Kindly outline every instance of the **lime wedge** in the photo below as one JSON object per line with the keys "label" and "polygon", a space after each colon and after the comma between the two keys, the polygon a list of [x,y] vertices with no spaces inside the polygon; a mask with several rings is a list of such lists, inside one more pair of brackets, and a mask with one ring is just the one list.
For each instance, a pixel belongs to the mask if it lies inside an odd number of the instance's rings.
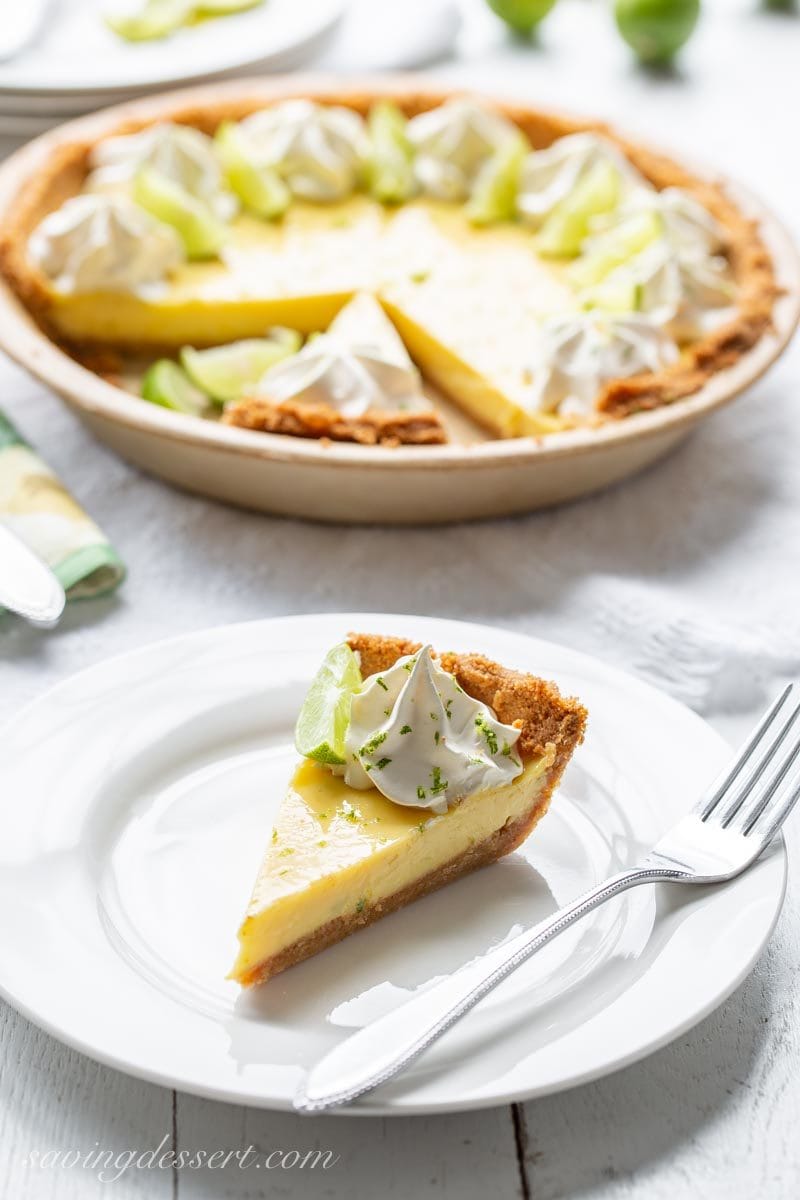
{"label": "lime wedge", "polygon": [[483,225],[501,221],[511,220],[515,217],[519,179],[523,162],[531,148],[526,138],[521,133],[519,137],[511,137],[487,160],[478,173],[467,208],[468,219],[475,224]]}
{"label": "lime wedge", "polygon": [[628,271],[621,269],[614,272],[606,279],[583,292],[581,298],[583,309],[600,309],[604,311],[616,313],[628,313],[637,311],[641,308],[642,298],[642,285],[632,278]]}
{"label": "lime wedge", "polygon": [[276,363],[293,354],[300,348],[301,338],[296,331],[277,327],[267,339],[248,339],[204,350],[198,350],[188,346],[181,349],[181,362],[191,381],[215,400],[222,403],[240,398],[256,385],[267,370]]}
{"label": "lime wedge", "polygon": [[184,370],[172,360],[162,359],[153,364],[144,375],[141,388],[142,397],[150,402],[175,411],[195,416],[201,416],[208,412],[210,407],[208,395],[196,388]]}
{"label": "lime wedge", "polygon": [[194,0],[148,0],[139,10],[126,14],[106,14],[104,18],[107,25],[119,36],[128,41],[143,41],[160,39],[167,36],[189,20],[195,8]]}
{"label": "lime wedge", "polygon": [[569,196],[560,203],[547,218],[539,231],[537,242],[540,253],[547,257],[573,257],[579,253],[582,244],[589,232],[593,218],[611,211],[616,207],[620,199],[622,182],[620,172],[612,163],[601,159],[580,178]]}
{"label": "lime wedge", "polygon": [[589,287],[598,283],[612,271],[628,262],[653,242],[662,236],[664,229],[661,218],[654,212],[633,213],[605,232],[593,235],[580,260],[570,266],[568,273],[570,281],[577,287]]}
{"label": "lime wedge", "polygon": [[187,256],[191,259],[202,259],[216,257],[228,234],[225,225],[214,217],[210,210],[187,191],[152,167],[144,166],[138,171],[133,182],[133,197],[136,202],[158,219],[174,227],[183,241]]}
{"label": "lime wedge", "polygon": [[252,159],[246,137],[235,122],[223,122],[217,130],[214,141],[216,150],[230,187],[239,198],[246,209],[265,219],[275,219],[285,212],[291,200],[291,192],[274,168],[258,166]]}
{"label": "lime wedge", "polygon": [[395,104],[385,101],[374,104],[368,115],[369,148],[365,167],[365,173],[370,194],[382,203],[399,203],[411,196],[415,187],[413,168],[413,150],[406,133],[407,122],[405,116]]}
{"label": "lime wedge", "polygon": [[341,766],[345,761],[345,739],[349,723],[352,698],[362,685],[362,679],[356,655],[346,642],[333,647],[326,656],[308,691],[297,721],[295,732],[295,745],[300,754],[321,763]]}

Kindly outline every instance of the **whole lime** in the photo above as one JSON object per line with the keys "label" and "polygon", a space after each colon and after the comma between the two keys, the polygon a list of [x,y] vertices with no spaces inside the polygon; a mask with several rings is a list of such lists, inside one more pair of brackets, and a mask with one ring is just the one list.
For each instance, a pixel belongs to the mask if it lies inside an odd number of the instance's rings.
{"label": "whole lime", "polygon": [[490,8],[515,31],[522,34],[530,34],[539,23],[550,11],[554,6],[557,0],[488,0]]}
{"label": "whole lime", "polygon": [[700,13],[700,0],[615,0],[615,16],[619,31],[643,63],[667,63],[692,35]]}

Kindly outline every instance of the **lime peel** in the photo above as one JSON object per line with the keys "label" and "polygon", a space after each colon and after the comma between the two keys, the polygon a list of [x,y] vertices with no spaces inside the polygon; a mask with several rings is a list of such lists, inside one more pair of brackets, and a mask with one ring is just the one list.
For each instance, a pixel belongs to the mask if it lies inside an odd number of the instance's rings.
{"label": "lime peel", "polygon": [[134,177],[132,193],[134,201],[159,220],[174,227],[182,240],[189,259],[203,259],[215,257],[226,240],[227,230],[224,224],[218,220],[204,204],[191,195],[188,191],[153,167],[143,165]]}
{"label": "lime peel", "polygon": [[228,121],[220,125],[214,138],[215,148],[229,184],[246,209],[265,219],[275,219],[283,214],[288,207],[291,199],[290,189],[274,168],[257,165],[251,154],[246,137],[236,123]]}
{"label": "lime peel", "polygon": [[128,13],[109,13],[104,16],[105,22],[112,31],[125,40],[133,42],[156,40],[167,37],[181,27],[203,18],[229,15],[257,7],[264,0],[145,0],[138,10]]}
{"label": "lime peel", "polygon": [[311,684],[300,712],[295,729],[295,746],[302,756],[326,765],[345,765],[345,740],[350,721],[350,712],[353,696],[360,688],[363,682],[357,656],[347,643],[339,643],[329,651]]}
{"label": "lime peel", "polygon": [[201,350],[187,345],[181,349],[180,356],[182,365],[192,382],[219,403],[237,400],[257,385],[264,373],[278,362],[298,351],[302,340],[300,334],[288,328],[276,327],[267,338],[259,339],[246,339],[219,346]]}
{"label": "lime peel", "polygon": [[600,160],[587,170],[578,181],[570,194],[555,207],[542,225],[537,238],[538,249],[544,257],[574,257],[579,253],[582,245],[589,234],[593,219],[612,211],[617,207],[622,193],[622,176],[617,167],[605,160]]}
{"label": "lime peel", "polygon": [[521,133],[503,142],[489,159],[482,166],[475,181],[467,208],[467,216],[472,223],[482,225],[515,219],[520,175],[524,161],[531,150],[528,140]]}
{"label": "lime peel", "polygon": [[372,105],[368,117],[369,148],[364,169],[368,189],[374,198],[385,204],[399,203],[409,198],[415,190],[415,182],[413,166],[413,149],[407,137],[407,119],[398,106],[388,100]]}
{"label": "lime peel", "polygon": [[201,416],[209,410],[210,404],[208,395],[194,385],[186,372],[177,363],[170,359],[161,359],[152,364],[143,377],[141,388],[141,395],[145,400],[165,408],[195,416]]}
{"label": "lime peel", "polygon": [[590,243],[584,247],[584,252],[580,260],[571,265],[567,273],[570,280],[577,287],[589,287],[599,283],[614,270],[630,262],[649,246],[664,235],[664,222],[658,214],[650,212],[632,214],[610,229],[593,235]]}
{"label": "lime peel", "polygon": [[125,40],[135,42],[161,39],[171,34],[190,20],[194,10],[194,0],[149,0],[137,11],[122,14],[110,13],[105,15],[104,20],[111,30]]}

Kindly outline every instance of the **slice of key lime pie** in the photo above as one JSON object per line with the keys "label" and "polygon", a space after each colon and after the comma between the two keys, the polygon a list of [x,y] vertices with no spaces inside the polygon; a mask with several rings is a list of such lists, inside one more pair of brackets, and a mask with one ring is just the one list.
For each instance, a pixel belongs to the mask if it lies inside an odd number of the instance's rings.
{"label": "slice of key lime pie", "polygon": [[587,713],[577,700],[563,698],[554,685],[472,654],[435,654],[431,647],[377,635],[353,635],[330,651],[312,685],[298,719],[295,742],[302,757],[277,814],[260,872],[239,934],[240,950],[231,976],[245,986],[260,983],[362,927],[461,876],[516,849],[544,815],[570,756],[583,737]]}
{"label": "slice of key lime pie", "polygon": [[[89,144],[63,144],[12,207],[0,247],[3,271],[31,309],[56,337],[79,353],[167,355],[144,398],[254,430],[385,444],[439,442],[446,436],[419,383],[434,387],[483,431],[500,438],[537,435],[616,418],[689,395],[751,348],[769,327],[776,291],[773,267],[756,227],[720,187],[604,128],[476,97],[393,89],[382,95],[355,90],[268,98],[244,89],[222,92],[204,105],[166,99],[143,121],[113,125]],[[185,377],[185,352],[274,337],[275,327],[295,358],[256,379],[236,371],[223,400]]]}

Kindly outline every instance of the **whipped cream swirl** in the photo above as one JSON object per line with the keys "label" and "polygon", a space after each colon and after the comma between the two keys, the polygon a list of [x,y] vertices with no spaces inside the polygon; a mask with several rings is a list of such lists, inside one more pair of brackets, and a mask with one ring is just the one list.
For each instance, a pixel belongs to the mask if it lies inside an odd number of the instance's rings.
{"label": "whipped cream swirl", "polygon": [[141,208],[124,197],[87,193],[68,199],[60,209],[48,214],[31,235],[28,248],[31,259],[61,292],[117,291],[137,289],[163,281],[185,258],[179,235],[170,227],[155,220]]}
{"label": "whipped cream swirl", "polygon": [[377,301],[370,295],[361,293],[343,309],[325,333],[312,338],[301,351],[270,368],[258,383],[257,394],[278,403],[289,400],[332,407],[349,419],[357,419],[371,409],[414,411],[430,408],[430,401],[423,395],[420,376],[394,328]]}
{"label": "whipped cream swirl", "polygon": [[445,812],[449,804],[476,792],[510,783],[523,769],[516,748],[521,730],[500,723],[490,708],[467,695],[433,656],[429,645],[416,654],[400,658],[389,671],[367,678],[361,691],[353,696],[350,724],[346,738],[346,766],[338,769],[350,787],[365,789],[373,786],[394,803]]}
{"label": "whipped cream swirl", "polygon": [[367,140],[365,123],[360,115],[345,107],[320,105],[308,100],[289,100],[251,114],[239,124],[250,146],[254,162],[261,167],[272,167],[283,177],[294,195],[313,201],[332,201],[346,197],[355,190],[366,151]]}
{"label": "whipped cream swirl", "polygon": [[435,197],[446,200],[462,200],[468,197],[478,172],[489,157],[511,138],[519,138],[519,131],[516,125],[488,107],[468,98],[456,98],[411,119],[407,126],[407,136],[415,152],[414,169],[416,178],[423,191]]}
{"label": "whipped cream swirl", "polygon": [[536,356],[532,366],[534,380],[529,405],[533,409],[568,416],[587,416],[593,412],[598,394],[609,381],[643,372],[657,371],[676,361],[680,352],[672,338],[652,319],[637,314],[619,315],[591,312],[566,314],[546,320],[540,328]]}
{"label": "whipped cream swirl", "polygon": [[623,195],[634,190],[649,191],[649,185],[619,149],[610,140],[591,133],[578,133],[560,138],[546,149],[534,151],[526,157],[521,170],[517,198],[517,207],[522,219],[537,227],[550,215],[559,203],[566,199],[585,174],[601,162],[608,162],[617,170],[622,181]]}
{"label": "whipped cream swirl", "polygon": [[728,317],[735,302],[736,289],[729,263],[723,252],[727,244],[726,232],[710,212],[689,194],[677,188],[668,188],[661,192],[635,192],[616,214],[604,222],[601,229],[584,243],[584,253],[589,257],[619,230],[642,214],[653,217],[661,235],[627,262],[619,266],[606,277],[606,285],[613,289],[617,282],[631,284],[636,288],[638,310],[649,315],[654,322],[666,326],[677,341],[688,341],[704,335]]}
{"label": "whipped cream swirl", "polygon": [[200,131],[191,127],[165,122],[145,129],[137,133],[109,138],[98,143],[91,153],[90,164],[92,168],[86,186],[94,192],[129,186],[141,166],[151,167],[204,204],[219,220],[228,221],[238,212],[238,202],[226,185],[221,167],[216,155],[212,139]]}
{"label": "whipped cream swirl", "polygon": [[721,254],[727,246],[728,239],[724,229],[711,212],[690,194],[676,187],[669,187],[659,191],[649,188],[636,190],[620,208],[619,219],[623,220],[632,213],[648,212],[658,217],[663,225],[665,238],[673,249],[683,255],[695,257],[707,257]]}
{"label": "whipped cream swirl", "polygon": [[638,300],[638,311],[647,314],[653,322],[666,328],[677,342],[687,342],[703,336],[717,327],[732,314],[736,291],[726,259],[715,256],[710,257],[682,254],[673,250],[666,241],[661,240],[642,251],[629,265],[619,268],[607,278],[610,285],[623,276],[635,284]]}

